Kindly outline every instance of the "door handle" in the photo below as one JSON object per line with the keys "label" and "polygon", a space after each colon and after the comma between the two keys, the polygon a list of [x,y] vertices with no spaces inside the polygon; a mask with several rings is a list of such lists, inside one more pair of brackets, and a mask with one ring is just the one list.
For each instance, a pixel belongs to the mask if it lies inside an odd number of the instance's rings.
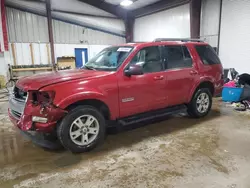
{"label": "door handle", "polygon": [[194,70],[191,70],[190,73],[190,75],[194,75],[198,74],[198,72]]}
{"label": "door handle", "polygon": [[164,78],[164,76],[156,76],[155,75],[154,80],[163,80]]}

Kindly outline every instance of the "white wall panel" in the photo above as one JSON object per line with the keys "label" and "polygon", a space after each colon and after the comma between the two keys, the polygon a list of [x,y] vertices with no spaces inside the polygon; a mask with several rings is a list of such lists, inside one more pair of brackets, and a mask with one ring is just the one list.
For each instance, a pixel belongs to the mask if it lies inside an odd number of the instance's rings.
{"label": "white wall panel", "polygon": [[220,50],[220,57],[225,69],[226,68],[234,68],[241,73],[250,73],[250,0],[240,0],[236,1],[228,0],[223,0],[222,19],[221,27]]}
{"label": "white wall panel", "polygon": [[138,18],[135,20],[134,33],[134,40],[137,41],[151,41],[155,39],[156,38],[185,38],[190,37],[190,17],[189,4],[187,4],[171,9],[170,9],[163,11],[150,15]]}
{"label": "white wall panel", "polygon": [[41,64],[40,49],[40,48],[39,44],[35,43],[31,44],[33,45],[33,50],[34,60],[34,64]]}
{"label": "white wall panel", "polygon": [[46,44],[47,43],[34,43],[32,44],[33,46],[33,50],[34,60],[34,64],[49,64],[48,59]]}
{"label": "white wall panel", "polygon": [[16,59],[16,63],[18,64],[22,64],[23,62],[22,45],[23,47],[22,43],[17,43],[19,44],[15,44]]}
{"label": "white wall panel", "polygon": [[200,32],[201,38],[205,39],[208,43],[214,47],[217,47],[218,41],[219,24],[220,6],[220,0],[203,0],[202,3],[201,25],[201,29]]}

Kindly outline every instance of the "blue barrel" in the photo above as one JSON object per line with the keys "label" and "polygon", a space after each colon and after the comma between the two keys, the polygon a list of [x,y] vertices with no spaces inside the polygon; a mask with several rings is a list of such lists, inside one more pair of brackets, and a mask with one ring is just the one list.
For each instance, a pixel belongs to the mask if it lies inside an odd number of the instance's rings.
{"label": "blue barrel", "polygon": [[243,91],[243,88],[231,87],[224,87],[222,91],[222,100],[226,102],[239,102],[240,100],[241,95]]}

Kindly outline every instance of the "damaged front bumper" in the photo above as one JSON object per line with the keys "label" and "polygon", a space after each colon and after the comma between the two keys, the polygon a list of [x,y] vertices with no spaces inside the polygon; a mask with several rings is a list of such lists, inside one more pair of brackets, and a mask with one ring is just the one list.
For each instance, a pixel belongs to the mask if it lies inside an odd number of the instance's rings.
{"label": "damaged front bumper", "polygon": [[[9,111],[9,116],[12,123],[17,127],[19,132],[27,139],[32,141],[35,144],[41,147],[47,148],[53,150],[57,150],[62,148],[62,146],[54,134],[54,132],[47,133],[44,132],[44,128],[43,130],[42,128],[43,132],[34,131],[30,130],[22,130],[18,119],[16,119],[10,112],[10,108]],[[49,129],[46,129],[46,132],[52,128],[51,127],[52,127],[56,126],[54,124],[51,126],[50,124],[49,128],[50,127]]]}
{"label": "damaged front bumper", "polygon": [[[35,131],[39,132],[50,133],[54,131],[56,127],[58,121],[62,119],[62,118],[67,112],[57,107],[52,104],[48,104],[44,105],[40,104],[33,104],[27,100],[26,101],[15,98],[15,96],[11,95],[9,99],[9,106],[8,113],[11,120],[13,124],[23,131]],[[37,122],[37,118],[38,120],[40,116],[40,119],[46,119],[46,121],[42,122]]]}
{"label": "damaged front bumper", "polygon": [[[13,96],[10,96],[9,101],[9,105],[8,114],[11,121],[18,129],[22,135],[30,140],[35,144],[45,148],[52,149],[61,149],[62,147],[56,136],[55,132],[58,121],[62,119],[66,112],[63,110],[52,105],[46,105],[46,107],[41,105],[35,105],[26,101],[17,99]],[[46,119],[47,121],[42,123],[36,122],[36,118],[33,117],[41,117]]]}

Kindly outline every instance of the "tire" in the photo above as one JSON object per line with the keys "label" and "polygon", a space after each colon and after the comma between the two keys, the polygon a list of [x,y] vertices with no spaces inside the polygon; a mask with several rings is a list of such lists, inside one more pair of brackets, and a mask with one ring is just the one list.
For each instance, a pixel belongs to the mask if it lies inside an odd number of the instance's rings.
{"label": "tire", "polygon": [[[187,111],[190,117],[196,118],[200,118],[205,116],[210,112],[212,104],[212,95],[209,89],[207,88],[199,88],[195,93],[192,99],[188,105],[188,109]],[[204,96],[204,100],[203,98]]]}
{"label": "tire", "polygon": [[63,119],[57,129],[57,134],[58,138],[63,146],[67,149],[74,153],[80,153],[89,151],[93,149],[104,141],[106,129],[104,116],[95,108],[91,106],[79,106],[71,110]]}

